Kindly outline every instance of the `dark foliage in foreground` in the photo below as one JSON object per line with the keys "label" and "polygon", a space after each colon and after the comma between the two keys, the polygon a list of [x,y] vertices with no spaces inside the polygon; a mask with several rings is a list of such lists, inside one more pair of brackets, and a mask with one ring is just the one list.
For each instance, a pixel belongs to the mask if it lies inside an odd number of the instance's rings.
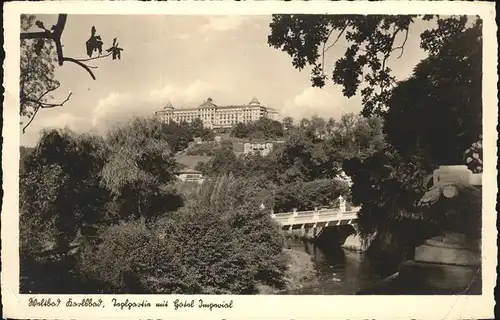
{"label": "dark foliage in foreground", "polygon": [[[135,119],[106,139],[90,135],[78,135],[66,130],[50,130],[45,132],[34,149],[23,161],[23,169],[20,176],[20,235],[21,291],[62,293],[89,290],[89,282],[82,283],[79,268],[81,249],[87,244],[91,246],[99,243],[101,231],[114,224],[133,219],[142,218],[151,219],[176,209],[182,204],[182,197],[168,184],[173,179],[176,165],[169,153],[163,146],[159,148],[155,129],[158,125],[153,121]],[[126,197],[131,194],[144,197]]]}
{"label": "dark foliage in foreground", "polygon": [[213,182],[207,183],[188,201],[187,206],[172,216],[163,218],[151,226],[142,221],[136,221],[113,227],[103,232],[101,237],[103,242],[95,250],[89,249],[82,259],[83,269],[88,278],[102,281],[103,292],[124,293],[245,294],[256,293],[258,283],[280,288],[286,285],[283,277],[286,267],[286,260],[283,253],[279,227],[272,222],[268,212],[259,209],[257,201],[244,201],[247,189],[242,189],[239,181],[230,176],[223,176]]}
{"label": "dark foliage in foreground", "polygon": [[52,293],[186,293],[224,294],[256,293],[260,285],[281,289],[287,284],[284,277],[287,260],[282,250],[280,228],[270,219],[269,210],[261,210],[260,205],[265,199],[263,185],[257,180],[236,179],[231,176],[222,176],[182,196],[178,194],[173,183],[177,166],[167,146],[167,136],[160,123],[152,119],[134,119],[128,123],[111,131],[105,139],[89,135],[77,135],[67,130],[53,130],[45,132],[36,147],[23,161],[20,202],[21,214],[20,228],[21,292]]}

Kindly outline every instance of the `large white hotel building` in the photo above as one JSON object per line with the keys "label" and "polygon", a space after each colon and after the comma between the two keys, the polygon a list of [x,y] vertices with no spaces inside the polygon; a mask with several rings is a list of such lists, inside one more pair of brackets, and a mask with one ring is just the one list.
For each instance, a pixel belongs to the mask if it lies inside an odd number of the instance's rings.
{"label": "large white hotel building", "polygon": [[254,97],[248,104],[244,105],[219,106],[215,104],[211,98],[209,98],[197,107],[193,108],[183,108],[175,109],[169,101],[162,110],[155,112],[155,115],[166,123],[173,121],[177,123],[184,122],[190,122],[198,118],[203,121],[204,127],[212,129],[228,129],[240,122],[246,123],[258,120],[261,118],[266,117],[273,120],[280,121],[279,114],[276,110],[264,106]]}

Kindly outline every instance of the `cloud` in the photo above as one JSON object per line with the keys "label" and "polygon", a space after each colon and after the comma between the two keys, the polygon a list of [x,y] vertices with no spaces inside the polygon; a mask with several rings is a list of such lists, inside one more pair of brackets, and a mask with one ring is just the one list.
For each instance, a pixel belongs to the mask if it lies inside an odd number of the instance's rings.
{"label": "cloud", "polygon": [[249,17],[243,16],[229,15],[231,16],[216,16],[208,17],[208,24],[202,25],[200,29],[202,33],[206,33],[216,31],[227,31],[236,30],[244,23],[249,19]]}
{"label": "cloud", "polygon": [[199,79],[185,86],[172,85],[170,84],[163,87],[152,89],[148,92],[124,93],[112,92],[105,97],[99,100],[92,113],[92,127],[101,132],[116,124],[124,122],[135,116],[153,116],[154,112],[160,110],[169,100],[175,107],[186,106],[191,107],[196,106],[213,94],[221,91],[210,84]]}
{"label": "cloud", "polygon": [[84,119],[80,118],[68,113],[59,113],[54,117],[48,118],[43,120],[40,124],[44,126],[45,127],[68,127],[72,129],[74,129],[78,127],[79,122],[80,122]]}
{"label": "cloud", "polygon": [[214,16],[208,17],[208,22],[200,27],[200,31],[204,36],[202,40],[203,43],[206,43],[212,40],[213,38],[221,33],[238,30],[250,17],[244,16],[231,15],[229,16]]}
{"label": "cloud", "polygon": [[178,98],[185,99],[191,99],[192,102],[194,98],[198,100],[203,98],[207,98],[208,95],[216,89],[212,84],[198,80],[188,85],[184,91],[180,91],[180,97]]}
{"label": "cloud", "polygon": [[114,125],[120,123],[122,123],[136,116],[151,116],[154,112],[154,106],[144,94],[140,93],[133,94],[131,93],[126,93],[112,92],[105,97],[99,100],[94,110],[93,108],[91,125],[96,131],[102,133]]}
{"label": "cloud", "polygon": [[348,99],[343,96],[339,88],[326,88],[322,89],[315,87],[308,87],[286,101],[285,101],[283,109],[279,112],[284,116],[290,116],[296,119],[308,118],[314,115],[326,118],[339,118],[343,113],[359,112],[361,108],[361,102],[359,98],[355,97]]}
{"label": "cloud", "polygon": [[211,95],[212,95],[219,90],[210,83],[198,79],[184,87],[172,85],[167,85],[157,89],[152,89],[149,93],[149,99],[158,103],[163,104],[167,103],[168,100],[175,105],[190,105],[200,103]]}
{"label": "cloud", "polygon": [[[90,127],[86,123],[86,119],[71,114],[67,112],[61,112],[61,109],[56,109],[52,110],[44,110],[45,112],[40,115],[40,113],[27,130],[30,132],[36,132],[43,129],[49,129],[68,128],[76,132],[83,132]],[[25,124],[28,120],[23,119]]]}
{"label": "cloud", "polygon": [[111,92],[109,95],[104,98],[98,100],[97,106],[94,108],[93,113],[92,122],[92,126],[96,126],[101,117],[106,114],[110,108],[113,108],[117,106],[127,100],[126,95],[115,92]]}

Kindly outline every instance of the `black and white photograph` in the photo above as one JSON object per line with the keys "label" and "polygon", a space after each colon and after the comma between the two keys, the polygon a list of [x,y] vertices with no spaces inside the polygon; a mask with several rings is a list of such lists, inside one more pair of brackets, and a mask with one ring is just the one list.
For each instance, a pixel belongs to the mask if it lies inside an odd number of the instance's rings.
{"label": "black and white photograph", "polygon": [[[223,14],[133,14],[57,12],[47,13],[25,10],[19,17],[18,132],[18,211],[19,294],[42,298],[54,295],[114,295],[181,295],[180,308],[203,301],[188,297],[247,296],[357,296],[477,296],[494,294],[484,287],[485,214],[495,221],[494,199],[484,198],[483,171],[495,169],[496,155],[486,157],[482,146],[495,150],[497,132],[485,133],[484,118],[497,119],[497,104],[484,101],[483,87],[497,87],[484,82],[484,18],[478,14],[425,14],[311,13]],[[226,298],[213,308],[233,308],[233,300]],[[3,229],[17,227],[2,220]],[[482,139],[488,134],[490,146]]]}

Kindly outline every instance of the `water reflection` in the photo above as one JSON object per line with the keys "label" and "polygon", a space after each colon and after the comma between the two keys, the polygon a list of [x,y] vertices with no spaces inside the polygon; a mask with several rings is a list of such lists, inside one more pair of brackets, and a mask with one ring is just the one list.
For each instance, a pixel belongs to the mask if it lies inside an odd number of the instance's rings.
{"label": "water reflection", "polygon": [[354,294],[361,289],[374,283],[382,278],[376,274],[367,257],[363,254],[343,249],[338,246],[324,246],[319,247],[310,242],[296,239],[287,239],[286,244],[286,248],[304,252],[309,254],[315,265],[317,271],[317,275],[315,279],[300,289],[289,294],[323,294],[327,295],[332,294]]}

